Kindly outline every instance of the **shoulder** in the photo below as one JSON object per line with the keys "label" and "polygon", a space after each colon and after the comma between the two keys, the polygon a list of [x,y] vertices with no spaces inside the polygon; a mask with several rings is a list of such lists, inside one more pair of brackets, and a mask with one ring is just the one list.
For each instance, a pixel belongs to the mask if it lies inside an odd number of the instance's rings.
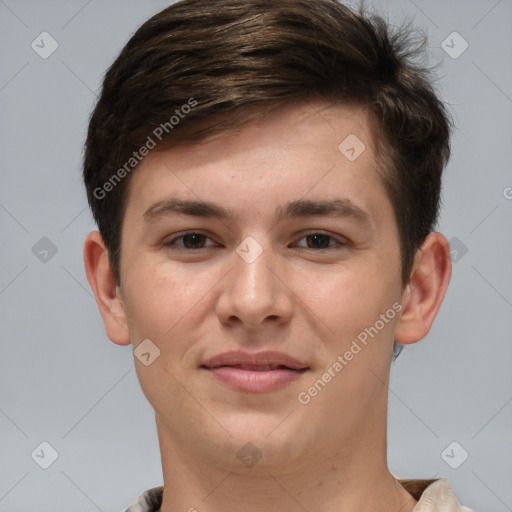
{"label": "shoulder", "polygon": [[[461,505],[457,498],[450,487],[448,479],[444,478],[438,479],[397,479],[400,483],[418,502],[413,512],[474,512],[473,510]],[[163,490],[163,486],[159,486],[148,490],[141,495],[125,512],[158,512],[162,502]]]}
{"label": "shoulder", "polygon": [[156,512],[159,510],[162,503],[163,491],[163,486],[158,486],[160,487],[155,487],[146,491],[131,505],[123,512]]}
{"label": "shoulder", "polygon": [[428,480],[398,479],[400,483],[418,502],[413,512],[474,512],[470,509],[461,505],[456,496],[451,489],[447,478],[442,478],[438,479]]}

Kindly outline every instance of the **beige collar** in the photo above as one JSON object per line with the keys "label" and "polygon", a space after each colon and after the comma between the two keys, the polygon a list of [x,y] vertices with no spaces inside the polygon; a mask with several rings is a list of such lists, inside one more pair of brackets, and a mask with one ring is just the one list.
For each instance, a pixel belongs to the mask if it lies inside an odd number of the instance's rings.
{"label": "beige collar", "polygon": [[469,508],[462,506],[451,489],[447,478],[441,478],[437,480],[410,480],[400,479],[398,480],[405,489],[419,501],[412,512],[473,512]]}

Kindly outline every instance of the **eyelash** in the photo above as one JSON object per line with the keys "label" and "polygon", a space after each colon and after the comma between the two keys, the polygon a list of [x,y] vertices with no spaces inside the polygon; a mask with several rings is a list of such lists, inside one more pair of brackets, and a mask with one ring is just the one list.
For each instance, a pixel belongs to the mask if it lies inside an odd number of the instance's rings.
{"label": "eyelash", "polygon": [[[312,250],[316,252],[322,251],[326,251],[343,248],[344,247],[349,246],[349,242],[345,240],[338,238],[331,234],[320,231],[312,231],[305,234],[297,240],[302,240],[309,237],[316,236],[320,236],[329,238],[329,241],[333,241],[335,245],[328,245],[330,246],[315,249],[314,247],[300,247],[303,248]],[[212,240],[206,234],[195,231],[189,231],[181,234],[164,243],[163,247],[177,247],[181,250],[184,250],[188,252],[198,251],[212,246],[212,245],[196,248],[189,248],[182,246],[178,246],[174,243],[188,235],[197,235]]]}

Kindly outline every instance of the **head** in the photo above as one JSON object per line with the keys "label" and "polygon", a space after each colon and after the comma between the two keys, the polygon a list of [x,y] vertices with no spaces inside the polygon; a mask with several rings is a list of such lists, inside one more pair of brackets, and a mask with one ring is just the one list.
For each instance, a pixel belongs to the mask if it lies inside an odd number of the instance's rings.
{"label": "head", "polygon": [[[367,348],[350,367],[378,362],[375,372],[385,378],[384,363],[391,354],[394,340],[407,344],[420,340],[429,329],[444,296],[450,273],[445,241],[433,232],[439,211],[442,171],[449,157],[450,120],[430,81],[429,74],[415,59],[419,48],[406,29],[392,33],[382,18],[353,11],[334,0],[215,0],[186,0],[169,6],[139,27],[105,75],[101,96],[91,117],[85,151],[84,176],[89,202],[100,233],[86,245],[86,267],[111,339],[120,344],[151,339],[163,354],[171,343],[176,356],[171,370],[185,382],[200,360],[215,353],[201,344],[209,334],[216,350],[238,350],[235,339],[248,346],[268,343],[269,328],[287,340],[280,349],[293,352],[293,338],[307,338],[312,344],[296,354],[308,362],[311,376],[317,378],[337,360],[332,355],[349,351],[362,331],[374,326],[376,339],[388,340],[384,348]],[[344,256],[285,257],[275,247],[298,231],[300,215],[280,216],[292,202],[291,212],[315,208],[344,196],[351,200],[342,207],[348,220],[340,239],[348,243]],[[191,223],[204,235],[206,230],[217,243],[192,257],[162,248],[169,240],[170,224],[156,228],[160,214],[151,215],[170,197],[197,201],[194,205],[165,207],[177,218],[206,219],[206,224]],[[250,235],[248,250],[262,253],[249,264],[234,249]],[[205,212],[203,200],[229,210],[234,216],[212,216]],[[146,394],[162,418],[166,418],[164,407],[147,384]],[[367,407],[382,387],[377,383],[360,394]],[[356,159],[348,159],[343,141],[354,135]],[[282,398],[275,395],[263,408],[274,415]],[[206,403],[216,403],[217,389],[209,397],[204,389],[196,390]],[[325,404],[336,395],[337,385],[322,393]],[[355,205],[368,214],[367,224],[361,223]],[[312,278],[318,280],[319,290],[304,288]],[[321,228],[336,232],[332,219]],[[260,399],[247,398],[248,411]],[[248,423],[243,425],[247,436],[254,434]],[[354,381],[353,391],[363,387],[363,381]],[[187,408],[185,397],[175,402]],[[315,205],[299,203],[311,198]],[[226,408],[218,417],[230,416]]]}

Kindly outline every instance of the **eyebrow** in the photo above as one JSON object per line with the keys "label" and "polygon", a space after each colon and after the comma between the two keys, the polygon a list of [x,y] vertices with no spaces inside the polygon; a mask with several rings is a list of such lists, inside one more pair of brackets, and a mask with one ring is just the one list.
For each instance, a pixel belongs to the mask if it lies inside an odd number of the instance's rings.
{"label": "eyebrow", "polygon": [[[284,210],[277,208],[279,220],[322,215],[341,218],[352,218],[364,224],[371,224],[370,215],[364,210],[347,198],[340,198],[332,200],[315,201],[302,199],[288,203]],[[196,200],[186,200],[175,198],[168,198],[157,202],[148,208],[143,215],[144,221],[151,223],[173,214],[180,214],[192,216],[213,218],[221,220],[232,220],[235,216],[232,211],[213,202]]]}

